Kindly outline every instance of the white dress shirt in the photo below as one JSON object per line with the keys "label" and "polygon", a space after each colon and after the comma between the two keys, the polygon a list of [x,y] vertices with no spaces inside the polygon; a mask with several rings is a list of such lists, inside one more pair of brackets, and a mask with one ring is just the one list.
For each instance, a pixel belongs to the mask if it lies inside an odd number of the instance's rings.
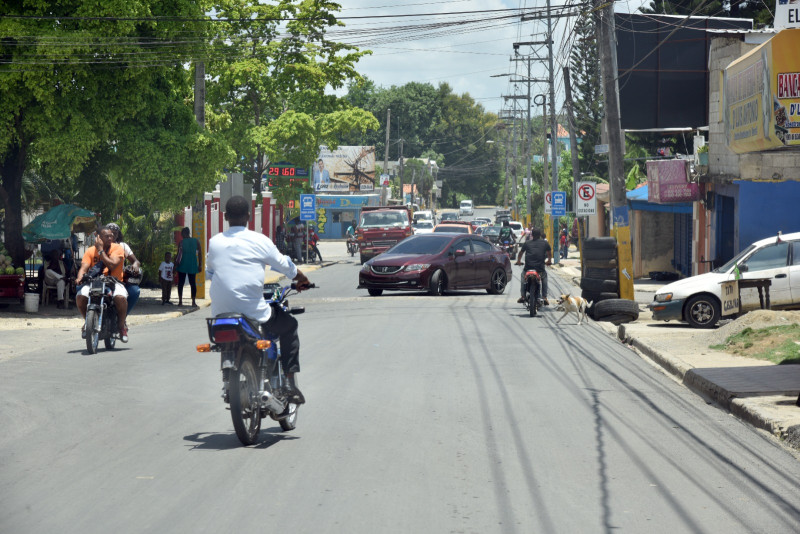
{"label": "white dress shirt", "polygon": [[230,312],[241,313],[263,323],[271,317],[271,309],[263,297],[263,288],[266,265],[292,279],[297,276],[297,268],[287,256],[282,255],[274,244],[268,237],[240,226],[235,226],[220,234],[215,235],[210,241],[206,261],[206,277],[211,283],[210,293],[212,313],[214,316]]}

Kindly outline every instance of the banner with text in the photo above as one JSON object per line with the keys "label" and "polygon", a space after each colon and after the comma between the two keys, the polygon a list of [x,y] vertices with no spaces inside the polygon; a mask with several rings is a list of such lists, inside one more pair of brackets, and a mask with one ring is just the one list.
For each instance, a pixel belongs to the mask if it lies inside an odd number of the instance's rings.
{"label": "banner with text", "polygon": [[374,190],[375,182],[375,146],[340,146],[334,151],[329,150],[327,146],[321,146],[319,156],[312,169],[313,187],[315,192],[366,192]]}

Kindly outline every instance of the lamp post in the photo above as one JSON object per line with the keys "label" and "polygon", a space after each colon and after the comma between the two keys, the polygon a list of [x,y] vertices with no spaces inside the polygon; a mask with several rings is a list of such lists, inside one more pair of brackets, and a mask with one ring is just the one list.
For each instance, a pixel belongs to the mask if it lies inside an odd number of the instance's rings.
{"label": "lamp post", "polygon": [[436,210],[436,206],[435,202],[437,197],[438,192],[438,188],[435,182],[434,180],[434,182],[431,189],[431,203],[432,211],[435,212]]}

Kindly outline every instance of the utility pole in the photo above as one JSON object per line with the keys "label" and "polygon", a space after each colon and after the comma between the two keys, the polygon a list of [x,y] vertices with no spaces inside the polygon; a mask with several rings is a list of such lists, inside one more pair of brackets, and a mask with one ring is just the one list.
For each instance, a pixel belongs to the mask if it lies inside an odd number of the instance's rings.
{"label": "utility pole", "polygon": [[563,70],[567,112],[571,154],[571,159],[573,171],[573,205],[575,205],[575,183],[580,182],[580,176],[579,161],[572,103],[571,82],[570,78],[569,67],[564,66]]}
{"label": "utility pole", "polygon": [[[388,174],[389,145],[390,137],[390,130],[391,110],[387,108],[386,131],[384,161],[383,171],[382,174]],[[388,203],[388,186],[384,182],[383,177],[381,177],[382,186],[381,199],[381,205],[386,206]]]}
{"label": "utility pole", "polygon": [[404,139],[399,139],[400,144],[399,161],[399,171],[400,193],[401,199],[404,205],[405,203],[405,197],[403,189],[404,188],[403,179],[403,169],[404,165],[403,158],[403,151]]}
{"label": "utility pole", "polygon": [[[558,191],[558,160],[557,147],[558,143],[555,106],[554,66],[553,61],[553,38],[551,8],[551,1],[547,0],[546,4],[547,12],[547,32],[546,37],[548,49],[548,61],[549,67],[548,71],[550,100],[551,148],[552,162],[552,191]],[[558,217],[553,217],[553,251],[554,263],[559,264],[558,241]]]}
{"label": "utility pole", "polygon": [[[200,61],[195,63],[194,102],[194,108],[196,120],[201,129],[205,129],[205,67],[204,62]],[[205,210],[204,195],[202,192],[195,195],[194,203],[192,209],[192,236],[197,239],[200,246],[200,253],[201,257],[205,257],[206,242],[205,229]],[[196,275],[196,296],[201,299],[206,297],[204,271],[202,270]]]}
{"label": "utility pole", "polygon": [[617,240],[620,298],[634,300],[631,245],[629,219],[626,201],[626,189],[623,163],[624,145],[618,96],[616,49],[612,45],[615,31],[613,1],[603,7],[602,0],[596,0],[596,28],[601,67],[605,122],[609,149],[609,194],[611,202],[611,227],[616,235]]}

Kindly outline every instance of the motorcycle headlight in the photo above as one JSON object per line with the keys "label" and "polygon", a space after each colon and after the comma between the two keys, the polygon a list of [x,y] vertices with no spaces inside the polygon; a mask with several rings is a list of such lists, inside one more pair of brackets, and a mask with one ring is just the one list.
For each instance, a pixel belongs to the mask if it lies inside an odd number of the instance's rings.
{"label": "motorcycle headlight", "polygon": [[404,270],[407,272],[411,272],[422,271],[430,267],[430,264],[410,264],[405,266]]}
{"label": "motorcycle headlight", "polygon": [[672,300],[673,293],[663,293],[661,294],[656,294],[654,298],[656,302],[667,302]]}

